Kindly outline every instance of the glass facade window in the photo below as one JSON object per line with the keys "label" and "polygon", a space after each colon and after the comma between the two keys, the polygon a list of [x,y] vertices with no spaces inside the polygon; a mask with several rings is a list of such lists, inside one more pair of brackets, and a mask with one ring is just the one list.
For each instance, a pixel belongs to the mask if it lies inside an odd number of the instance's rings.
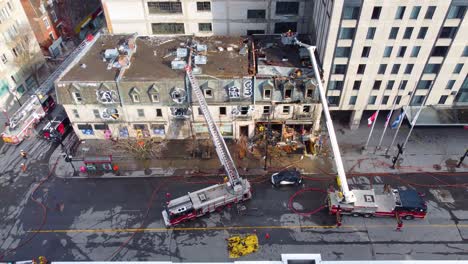
{"label": "glass facade window", "polygon": [[371,19],[376,20],[380,18],[380,16],[382,8],[381,6],[375,6],[373,9],[372,16],[371,14]]}
{"label": "glass facade window", "polygon": [[454,85],[456,81],[457,80],[449,80],[447,84],[446,89],[450,90],[453,89]]}
{"label": "glass facade window", "polygon": [[407,47],[405,46],[401,46],[399,49],[397,56],[398,57],[404,57],[404,56],[406,52]]}
{"label": "glass facade window", "polygon": [[368,28],[368,33],[367,31],[366,39],[374,39],[375,34],[376,30],[376,28],[375,27],[372,27]]}
{"label": "glass facade window", "polygon": [[360,80],[356,80],[355,82],[354,80],[353,89],[354,90],[359,90],[361,85],[361,81]]}
{"label": "glass facade window", "polygon": [[447,54],[449,50],[449,46],[435,46],[432,51],[431,54],[431,56],[441,57],[445,57]]}
{"label": "glass facade window", "polygon": [[377,96],[370,96],[368,102],[369,105],[374,105],[376,102]]}
{"label": "glass facade window", "polygon": [[397,9],[395,16],[395,19],[399,20],[403,19],[406,7],[404,6],[399,6]]}
{"label": "glass facade window", "polygon": [[389,80],[387,83],[386,90],[392,90],[394,86],[395,82],[394,80]]}
{"label": "glass facade window", "polygon": [[411,55],[409,56],[414,57],[418,57],[420,50],[421,46],[414,46],[411,52]]}
{"label": "glass facade window", "polygon": [[390,57],[392,52],[393,47],[391,46],[386,46],[384,52],[383,57]]}
{"label": "glass facade window", "polygon": [[382,104],[385,105],[387,104],[389,100],[389,96],[384,96],[382,99]]}
{"label": "glass facade window", "polygon": [[370,53],[371,47],[367,46],[365,47],[363,47],[362,53],[361,57],[365,57],[365,58],[369,57]]}
{"label": "glass facade window", "polygon": [[357,74],[364,74],[366,67],[366,65],[364,64],[360,64],[358,65]]}
{"label": "glass facade window", "polygon": [[453,73],[458,74],[460,73],[462,69],[464,64],[462,63],[460,63],[456,65],[454,69]]}
{"label": "glass facade window", "polygon": [[446,101],[448,97],[447,95],[444,95],[440,97],[438,104],[445,104]]}
{"label": "glass facade window", "polygon": [[353,39],[355,32],[355,28],[341,28],[339,36],[339,39]]}
{"label": "glass facade window", "polygon": [[407,74],[411,74],[414,67],[414,64],[407,64],[405,68],[405,69],[404,73]]}
{"label": "glass facade window", "polygon": [[404,34],[403,39],[411,39],[411,36],[414,28],[412,27],[407,27],[405,30]]}
{"label": "glass facade window", "polygon": [[399,28],[397,27],[392,27],[389,35],[389,39],[396,39],[398,34]]}
{"label": "glass facade window", "polygon": [[358,18],[359,16],[360,7],[352,6],[345,6],[343,9],[343,19],[346,20],[353,20]]}
{"label": "glass facade window", "polygon": [[387,68],[387,64],[380,64],[378,71],[378,74],[385,74],[386,68]]}
{"label": "glass facade window", "polygon": [[414,6],[412,10],[410,15],[410,19],[417,19],[419,15],[421,8],[421,6]]}
{"label": "glass facade window", "polygon": [[351,48],[349,47],[337,47],[335,51],[335,57],[344,58],[349,58],[351,52]]}
{"label": "glass facade window", "polygon": [[457,32],[458,28],[456,27],[443,27],[439,35],[439,38],[449,39],[453,39],[455,36]]}
{"label": "glass facade window", "polygon": [[421,80],[418,82],[417,89],[429,89],[431,85],[432,81],[433,80]]}
{"label": "glass facade window", "polygon": [[427,19],[432,19],[436,9],[436,6],[429,6],[427,10],[424,18]]}
{"label": "glass facade window", "polygon": [[419,39],[424,39],[427,33],[428,29],[428,27],[421,27],[417,37]]}
{"label": "glass facade window", "polygon": [[343,86],[343,81],[330,81],[329,86],[328,84],[328,89],[331,90],[342,90]]}
{"label": "glass facade window", "polygon": [[441,65],[442,64],[427,64],[424,69],[423,72],[424,73],[433,74],[437,74],[439,72]]}
{"label": "glass facade window", "polygon": [[398,74],[400,68],[400,64],[394,64],[391,71],[391,74]]}
{"label": "glass facade window", "polygon": [[468,7],[464,6],[452,5],[449,10],[447,18],[450,19],[463,19],[464,15],[465,15],[466,9]]}
{"label": "glass facade window", "polygon": [[379,90],[381,86],[382,82],[381,80],[375,80],[373,86],[372,90],[373,89],[374,90]]}
{"label": "glass facade window", "polygon": [[332,73],[335,74],[344,74],[346,73],[347,65],[345,64],[336,64],[333,66]]}
{"label": "glass facade window", "polygon": [[357,100],[357,96],[351,96],[349,101],[349,105],[355,105]]}
{"label": "glass facade window", "polygon": [[404,80],[400,83],[399,90],[405,90],[406,89],[407,83],[409,81],[406,80]]}

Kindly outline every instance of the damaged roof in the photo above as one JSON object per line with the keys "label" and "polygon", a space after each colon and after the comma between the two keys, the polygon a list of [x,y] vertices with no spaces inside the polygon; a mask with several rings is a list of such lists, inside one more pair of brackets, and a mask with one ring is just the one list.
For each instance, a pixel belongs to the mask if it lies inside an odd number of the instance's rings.
{"label": "damaged roof", "polygon": [[[231,78],[249,76],[249,56],[248,52],[240,54],[240,50],[245,51],[244,46],[246,46],[243,39],[239,37],[227,37],[223,36],[209,37],[198,37],[182,36],[180,37],[167,38],[149,37],[138,37],[136,41],[136,51],[132,54],[130,66],[125,71],[122,77],[122,81],[147,81],[165,79],[183,78],[185,74],[184,69],[172,69],[171,62],[176,58],[177,48],[184,48],[191,38],[192,39],[202,45],[206,45],[207,49],[198,55],[206,56],[207,61],[206,64],[197,65],[201,68],[201,74],[214,76],[218,78]],[[108,62],[105,61],[104,54],[107,49],[116,49],[121,41],[129,37],[129,35],[102,35],[84,56],[63,76],[62,81],[79,81],[83,82],[114,81],[119,73],[120,69],[113,67],[108,69]]]}
{"label": "damaged roof", "polygon": [[301,68],[309,68],[303,62],[308,62],[308,53],[301,51],[300,47],[296,45],[284,45],[281,41],[281,35],[253,35],[254,40],[258,67],[258,75],[279,76],[289,76],[294,69]]}

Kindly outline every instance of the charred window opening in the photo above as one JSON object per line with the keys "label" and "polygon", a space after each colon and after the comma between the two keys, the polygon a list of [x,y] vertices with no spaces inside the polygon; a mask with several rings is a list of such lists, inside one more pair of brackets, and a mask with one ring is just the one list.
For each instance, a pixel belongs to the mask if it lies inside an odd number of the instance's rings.
{"label": "charred window opening", "polygon": [[175,88],[171,91],[170,95],[173,101],[180,104],[184,102],[186,99],[186,94],[185,90],[184,90],[180,88]]}
{"label": "charred window opening", "polygon": [[292,94],[292,89],[286,88],[284,92],[284,98],[286,99],[290,99]]}
{"label": "charred window opening", "polygon": [[239,110],[241,115],[247,115],[249,111],[249,107],[247,106],[241,106]]}

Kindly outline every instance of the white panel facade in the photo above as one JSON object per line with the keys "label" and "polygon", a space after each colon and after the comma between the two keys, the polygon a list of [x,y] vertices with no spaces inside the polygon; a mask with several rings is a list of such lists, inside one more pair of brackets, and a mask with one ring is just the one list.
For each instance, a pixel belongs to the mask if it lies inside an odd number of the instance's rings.
{"label": "white panel facade", "polygon": [[[394,100],[398,101],[397,108],[410,104],[411,93],[417,86],[412,103],[419,106],[425,96],[429,96],[426,105],[452,105],[456,99],[458,91],[466,80],[468,59],[466,54],[468,43],[466,35],[462,32],[468,32],[466,12],[468,1],[420,1],[340,0],[338,1],[315,1],[313,25],[319,56],[324,72],[324,81],[328,90],[327,95],[331,104],[330,110],[353,110],[351,127],[355,127],[359,124],[363,110],[391,109]],[[448,27],[454,27],[454,34],[447,33]],[[428,93],[431,81],[433,86],[430,96]],[[354,14],[351,7],[356,7],[358,11]],[[431,72],[430,67],[441,68]],[[461,68],[456,72],[455,67]],[[376,17],[372,18],[374,11]]]}

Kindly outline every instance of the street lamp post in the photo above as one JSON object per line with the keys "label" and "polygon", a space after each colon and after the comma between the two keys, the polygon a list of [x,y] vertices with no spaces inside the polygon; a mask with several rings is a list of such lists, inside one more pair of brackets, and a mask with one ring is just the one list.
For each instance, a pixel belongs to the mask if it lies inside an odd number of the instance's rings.
{"label": "street lamp post", "polygon": [[468,157],[468,150],[467,148],[463,156],[461,157],[460,158],[460,159],[457,165],[457,169],[458,167],[459,169],[464,160],[467,155]]}

